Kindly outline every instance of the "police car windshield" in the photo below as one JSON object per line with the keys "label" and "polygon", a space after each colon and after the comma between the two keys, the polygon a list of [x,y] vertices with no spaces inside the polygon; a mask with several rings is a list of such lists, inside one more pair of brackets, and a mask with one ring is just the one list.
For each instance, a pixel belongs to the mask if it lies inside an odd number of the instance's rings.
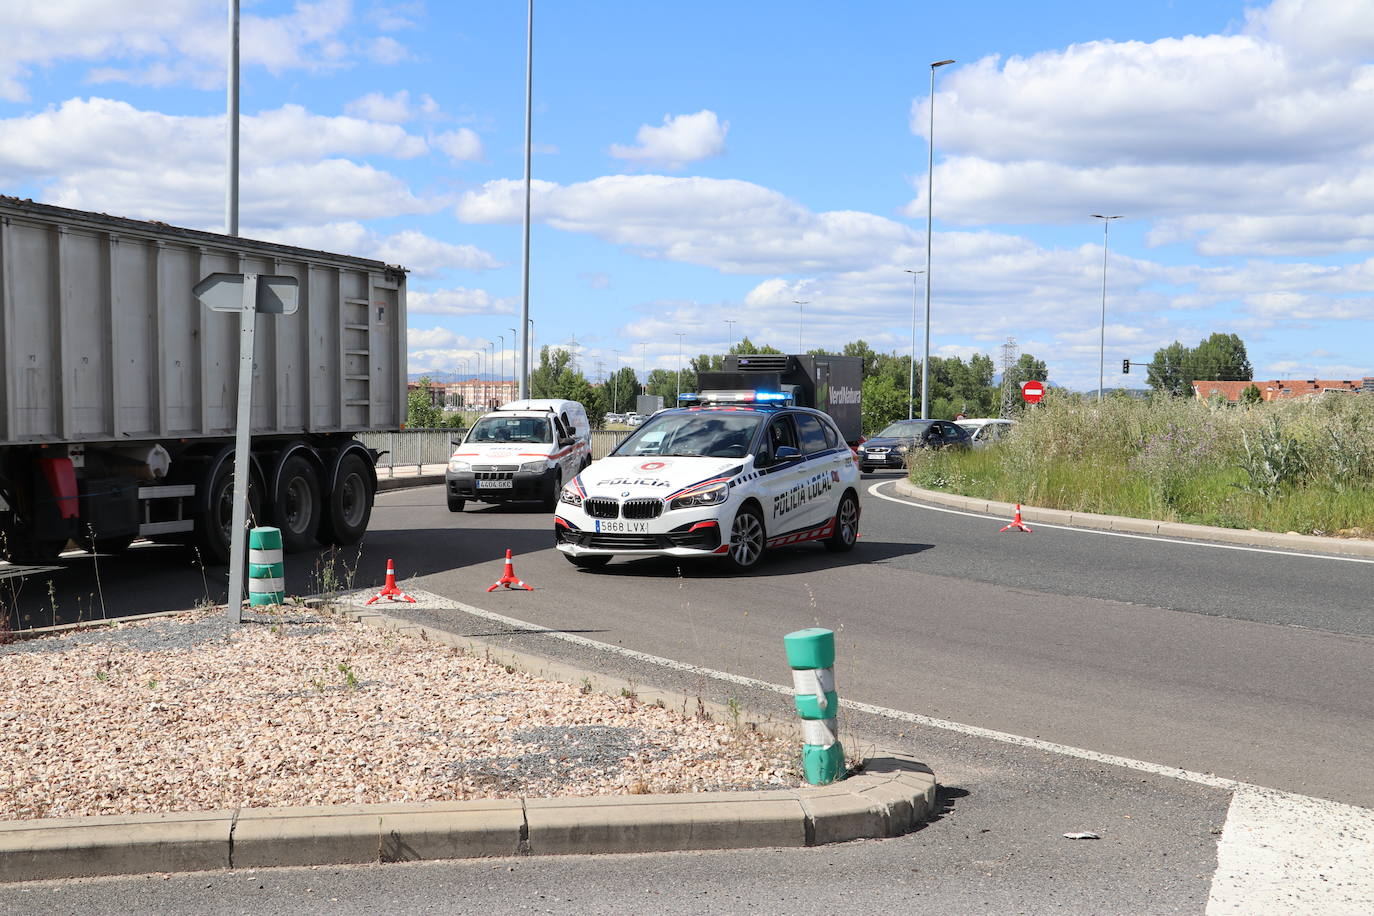
{"label": "police car windshield", "polygon": [[547,444],[552,442],[550,435],[550,425],[547,419],[535,417],[484,417],[476,422],[470,431],[465,441],[485,443],[507,442]]}
{"label": "police car windshield", "polygon": [[922,436],[931,425],[931,421],[915,420],[895,422],[889,425],[878,434],[878,438],[916,438]]}
{"label": "police car windshield", "polygon": [[673,412],[661,414],[650,419],[622,443],[612,454],[625,457],[668,456],[725,458],[741,458],[748,454],[750,444],[763,419],[762,415],[751,412],[717,411],[693,412]]}

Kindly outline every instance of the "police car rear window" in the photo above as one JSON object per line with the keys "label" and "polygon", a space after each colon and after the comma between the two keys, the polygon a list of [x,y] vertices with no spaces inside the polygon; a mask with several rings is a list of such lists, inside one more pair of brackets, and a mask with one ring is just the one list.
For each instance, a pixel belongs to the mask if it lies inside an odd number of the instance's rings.
{"label": "police car rear window", "polygon": [[798,414],[795,419],[801,439],[801,449],[804,454],[811,454],[825,451],[830,447],[827,443],[825,433],[820,420],[814,416]]}

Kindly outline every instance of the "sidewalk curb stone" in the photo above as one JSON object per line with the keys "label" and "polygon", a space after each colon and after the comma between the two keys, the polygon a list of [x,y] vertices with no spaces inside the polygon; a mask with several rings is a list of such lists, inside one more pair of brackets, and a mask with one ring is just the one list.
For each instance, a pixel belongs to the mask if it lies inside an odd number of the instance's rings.
{"label": "sidewalk curb stone", "polygon": [[[1176,522],[1167,522],[1043,508],[1021,505],[1021,513],[1026,521],[1173,538],[1276,549],[1307,551],[1370,558],[1374,558],[1374,540],[1270,532],[1253,529],[1235,529]],[[903,477],[895,481],[895,489],[900,495],[946,507],[996,516],[1011,516],[1017,504],[991,501],[919,488]]]}
{"label": "sidewalk curb stone", "polygon": [[[101,876],[283,866],[383,863],[458,858],[811,846],[857,839],[900,836],[937,815],[937,780],[930,768],[904,752],[882,749],[865,758],[860,774],[824,787],[742,792],[512,799],[170,813],[0,822],[0,883]],[[700,709],[723,721],[732,713],[722,705],[589,672],[544,657],[496,646],[370,611],[344,609],[345,615],[364,623],[478,652],[541,677],[577,684],[590,678],[602,693],[633,689],[646,704],[661,700],[669,708]],[[795,734],[796,722],[757,722],[766,731]]]}

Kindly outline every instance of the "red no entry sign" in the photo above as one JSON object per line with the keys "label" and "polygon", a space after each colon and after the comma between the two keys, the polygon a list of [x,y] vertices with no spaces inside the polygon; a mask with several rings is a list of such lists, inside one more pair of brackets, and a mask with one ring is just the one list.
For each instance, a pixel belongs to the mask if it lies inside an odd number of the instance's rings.
{"label": "red no entry sign", "polygon": [[1022,388],[1023,398],[1025,402],[1032,404],[1038,403],[1043,398],[1045,390],[1042,382],[1033,380],[1023,383]]}

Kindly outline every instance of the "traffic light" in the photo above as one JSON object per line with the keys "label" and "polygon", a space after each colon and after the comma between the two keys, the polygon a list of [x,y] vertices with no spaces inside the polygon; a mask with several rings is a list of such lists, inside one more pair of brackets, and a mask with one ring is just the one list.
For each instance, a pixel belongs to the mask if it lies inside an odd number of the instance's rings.
{"label": "traffic light", "polygon": [[1130,359],[1123,359],[1122,368],[1123,374],[1129,374],[1130,368]]}

